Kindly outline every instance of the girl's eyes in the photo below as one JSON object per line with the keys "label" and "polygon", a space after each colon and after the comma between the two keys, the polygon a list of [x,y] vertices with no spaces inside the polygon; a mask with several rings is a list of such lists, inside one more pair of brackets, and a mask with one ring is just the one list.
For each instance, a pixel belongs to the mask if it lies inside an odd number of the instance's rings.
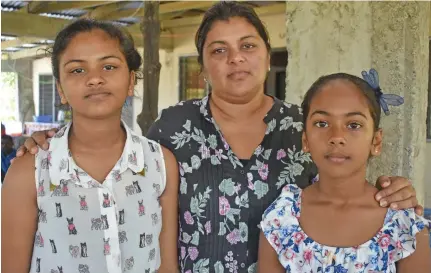
{"label": "girl's eyes", "polygon": [[[71,73],[74,74],[80,74],[85,72],[86,71],[82,68],[76,68],[69,72]],[[118,67],[111,65],[106,65],[102,68],[105,70],[110,71],[115,69]]]}
{"label": "girl's eyes", "polygon": [[328,127],[328,123],[324,121],[318,121],[314,123],[315,126],[319,128],[321,128]]}
{"label": "girl's eyes", "polygon": [[73,70],[69,73],[75,74],[79,74],[84,72],[85,71],[81,68],[78,68]]}
{"label": "girl's eyes", "polygon": [[[362,126],[360,123],[356,122],[352,122],[347,125],[347,128],[354,130],[357,130],[363,127]],[[329,126],[327,122],[323,121],[316,121],[318,122],[314,122],[314,125],[319,128],[325,128]]]}
{"label": "girl's eyes", "polygon": [[361,128],[362,126],[362,125],[356,122],[353,122],[351,123],[347,126],[350,130],[351,129],[356,130]]}

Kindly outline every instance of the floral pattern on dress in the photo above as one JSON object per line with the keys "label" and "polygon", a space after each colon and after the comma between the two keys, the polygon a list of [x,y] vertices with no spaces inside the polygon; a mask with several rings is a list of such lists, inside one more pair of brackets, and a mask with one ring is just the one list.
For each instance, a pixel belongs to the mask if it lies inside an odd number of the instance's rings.
{"label": "floral pattern on dress", "polygon": [[282,194],[268,208],[264,213],[261,227],[265,236],[278,255],[280,262],[287,272],[309,272],[318,273],[322,272],[357,273],[380,272],[392,273],[396,272],[395,262],[408,256],[414,252],[416,245],[415,235],[429,224],[426,219],[415,214],[413,209],[395,211],[389,208],[383,226],[373,238],[361,245],[354,247],[335,247],[322,245],[311,239],[300,227],[299,220],[301,209],[301,198],[302,190],[295,185],[286,185],[283,189]]}
{"label": "floral pattern on dress", "polygon": [[301,152],[302,114],[298,106],[285,103],[275,98],[273,106],[264,119],[267,126],[265,137],[261,143],[255,150],[251,158],[247,160],[240,159],[235,155],[212,116],[207,97],[200,100],[193,100],[180,103],[163,111],[150,129],[147,137],[158,142],[174,154],[179,165],[180,180],[179,193],[179,262],[181,272],[192,273],[224,273],[241,272],[252,273],[256,271],[259,230],[262,212],[279,196],[283,185],[293,183],[305,188],[316,175],[316,170],[309,155]]}

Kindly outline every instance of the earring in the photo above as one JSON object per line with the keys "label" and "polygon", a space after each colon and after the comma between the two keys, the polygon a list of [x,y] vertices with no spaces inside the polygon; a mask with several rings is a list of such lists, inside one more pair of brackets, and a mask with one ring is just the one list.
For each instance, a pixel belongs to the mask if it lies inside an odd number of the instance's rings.
{"label": "earring", "polygon": [[268,67],[268,73],[271,69],[271,67]]}

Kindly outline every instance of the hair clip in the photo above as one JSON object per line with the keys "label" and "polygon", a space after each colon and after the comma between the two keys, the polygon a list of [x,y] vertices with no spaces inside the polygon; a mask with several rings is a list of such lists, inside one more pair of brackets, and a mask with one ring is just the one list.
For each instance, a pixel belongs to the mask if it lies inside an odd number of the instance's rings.
{"label": "hair clip", "polygon": [[397,106],[398,106],[404,103],[404,99],[401,96],[393,94],[383,94],[383,93],[380,87],[379,82],[378,72],[374,69],[372,68],[369,72],[363,71],[361,73],[365,81],[371,86],[374,91],[377,98],[378,102],[386,115],[390,114],[388,105]]}

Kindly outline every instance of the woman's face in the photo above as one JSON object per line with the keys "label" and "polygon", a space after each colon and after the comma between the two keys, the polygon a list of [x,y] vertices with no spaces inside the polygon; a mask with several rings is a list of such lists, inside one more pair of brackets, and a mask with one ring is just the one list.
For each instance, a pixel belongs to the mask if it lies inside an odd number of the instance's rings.
{"label": "woman's face", "polygon": [[233,17],[226,21],[217,21],[213,23],[212,27],[207,35],[203,50],[203,74],[212,86],[212,90],[217,96],[225,98],[234,102],[240,102],[248,97],[252,97],[259,92],[263,92],[264,83],[270,64],[270,57],[264,41],[259,35],[255,27],[245,19],[240,17]]}

